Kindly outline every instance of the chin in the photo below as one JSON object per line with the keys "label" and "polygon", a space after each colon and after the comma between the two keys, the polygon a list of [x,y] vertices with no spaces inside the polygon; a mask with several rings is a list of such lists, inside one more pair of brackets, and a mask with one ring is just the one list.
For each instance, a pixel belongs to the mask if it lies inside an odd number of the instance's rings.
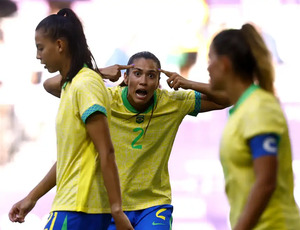
{"label": "chin", "polygon": [[47,69],[49,73],[54,73],[58,71],[56,70]]}

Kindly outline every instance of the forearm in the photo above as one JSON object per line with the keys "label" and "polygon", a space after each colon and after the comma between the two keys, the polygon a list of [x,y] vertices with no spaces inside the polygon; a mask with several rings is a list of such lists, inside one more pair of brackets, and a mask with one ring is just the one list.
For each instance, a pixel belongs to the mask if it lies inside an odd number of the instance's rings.
{"label": "forearm", "polygon": [[112,214],[119,213],[122,211],[121,193],[120,186],[119,177],[116,163],[115,158],[114,148],[111,139],[107,120],[106,116],[100,113],[94,113],[87,118],[86,125],[88,133],[92,140],[95,146],[101,160],[101,170],[108,196],[111,207]]}
{"label": "forearm", "polygon": [[203,94],[209,99],[215,103],[224,107],[227,107],[231,105],[231,104],[229,101],[229,99],[225,92],[221,91],[217,91],[211,90],[210,85],[206,83],[197,82],[191,81],[190,84],[191,89],[192,89]]}
{"label": "forearm", "polygon": [[56,75],[56,76],[49,78],[43,83],[44,89],[49,93],[56,97],[60,98],[61,90],[61,84],[62,76],[60,75]]}
{"label": "forearm", "polygon": [[120,182],[117,167],[115,160],[114,153],[109,153],[111,154],[107,154],[105,158],[101,157],[101,168],[105,186],[106,188],[110,204],[112,213],[112,215],[120,213],[122,210],[122,204],[121,195]]}
{"label": "forearm", "polygon": [[232,229],[237,230],[250,230],[254,228],[254,227],[258,222],[268,203],[275,189],[275,185],[269,185],[265,183],[261,183],[257,182],[259,183],[255,183],[249,195],[247,203],[242,213],[239,218],[237,225]]}
{"label": "forearm", "polygon": [[56,185],[56,163],[55,163],[50,170],[37,186],[29,193],[27,197],[32,200],[36,202],[38,200],[49,191]]}

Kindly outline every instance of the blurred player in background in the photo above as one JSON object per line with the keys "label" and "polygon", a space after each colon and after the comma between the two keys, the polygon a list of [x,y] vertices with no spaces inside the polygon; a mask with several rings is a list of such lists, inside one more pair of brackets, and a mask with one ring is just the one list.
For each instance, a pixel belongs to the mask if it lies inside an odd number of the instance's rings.
{"label": "blurred player in background", "polygon": [[272,56],[262,38],[252,25],[246,24],[240,29],[233,29],[225,30],[217,34],[213,40],[210,48],[208,69],[211,80],[211,88],[215,90],[225,90],[233,107],[230,111],[230,116],[221,141],[220,155],[226,182],[226,191],[231,209],[230,214],[230,222],[233,230],[262,229],[287,229],[292,230],[299,229],[300,225],[299,210],[294,198],[294,180],[292,166],[292,157],[289,134],[287,123],[279,102],[274,93],[274,73]]}

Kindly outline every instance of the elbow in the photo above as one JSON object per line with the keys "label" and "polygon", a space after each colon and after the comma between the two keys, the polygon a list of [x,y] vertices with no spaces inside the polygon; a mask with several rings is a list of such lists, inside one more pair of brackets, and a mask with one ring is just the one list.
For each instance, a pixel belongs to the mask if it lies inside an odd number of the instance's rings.
{"label": "elbow", "polygon": [[49,85],[49,81],[48,83],[49,79],[46,79],[43,84],[44,89],[49,93],[51,93],[51,92]]}
{"label": "elbow", "polygon": [[104,151],[100,154],[101,162],[102,166],[105,167],[105,166],[115,162],[115,152],[113,147],[110,147],[110,148]]}
{"label": "elbow", "polygon": [[267,196],[272,196],[272,195],[276,189],[277,188],[277,184],[276,180],[270,179],[266,184],[265,182],[264,189],[266,195],[267,193]]}

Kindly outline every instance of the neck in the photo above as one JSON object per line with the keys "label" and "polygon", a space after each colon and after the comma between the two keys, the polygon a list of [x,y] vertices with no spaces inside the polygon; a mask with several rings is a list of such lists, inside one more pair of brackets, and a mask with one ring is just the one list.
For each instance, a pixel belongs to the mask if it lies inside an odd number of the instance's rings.
{"label": "neck", "polygon": [[227,94],[229,98],[231,104],[236,104],[236,103],[241,96],[245,91],[245,90],[249,88],[253,82],[249,81],[245,81],[239,80],[242,78],[235,78],[235,80],[234,80],[228,84],[226,88]]}
{"label": "neck", "polygon": [[65,64],[64,64],[59,72],[60,72],[61,75],[63,79],[66,79],[67,77],[67,75],[70,70],[70,63],[69,62]]}

